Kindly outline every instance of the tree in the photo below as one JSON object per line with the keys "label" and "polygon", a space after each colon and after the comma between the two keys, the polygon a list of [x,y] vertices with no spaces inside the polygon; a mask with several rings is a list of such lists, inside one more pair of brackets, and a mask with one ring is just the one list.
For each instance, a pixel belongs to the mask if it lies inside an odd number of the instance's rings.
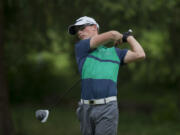
{"label": "tree", "polygon": [[3,135],[13,135],[12,121],[10,113],[8,97],[8,91],[6,82],[4,69],[3,66],[4,61],[3,60],[3,29],[3,0],[0,0],[0,134]]}

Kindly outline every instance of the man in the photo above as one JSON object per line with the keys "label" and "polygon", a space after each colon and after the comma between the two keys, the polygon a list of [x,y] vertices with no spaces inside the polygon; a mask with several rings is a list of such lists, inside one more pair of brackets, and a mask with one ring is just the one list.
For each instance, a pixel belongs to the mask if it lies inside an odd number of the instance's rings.
{"label": "man", "polygon": [[[117,79],[119,67],[125,63],[128,63],[145,58],[145,53],[141,46],[136,40],[130,33],[126,33],[123,35],[117,31],[110,31],[100,34],[98,33],[99,27],[96,21],[92,18],[85,16],[76,20],[75,24],[69,26],[68,30],[71,35],[77,35],[80,40],[75,47],[75,51],[79,72],[80,72],[82,81],[81,98],[77,111],[77,115],[80,122],[81,130],[83,135],[117,135],[118,120],[118,116],[117,93]],[[104,45],[112,42],[113,40],[114,45],[121,44],[125,42],[129,43],[131,50],[115,48],[115,46],[111,47],[107,47]]]}

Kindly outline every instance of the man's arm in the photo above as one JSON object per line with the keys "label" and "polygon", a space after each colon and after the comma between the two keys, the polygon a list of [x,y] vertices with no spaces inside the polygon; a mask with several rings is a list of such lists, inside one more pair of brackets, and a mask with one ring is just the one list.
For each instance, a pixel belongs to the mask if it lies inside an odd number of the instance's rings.
{"label": "man's arm", "polygon": [[129,44],[131,48],[131,50],[128,50],[128,51],[124,59],[124,63],[128,63],[143,59],[145,59],[145,53],[143,49],[136,39],[132,36],[128,36],[127,41]]}
{"label": "man's arm", "polygon": [[90,48],[93,48],[91,49],[96,48],[99,46],[108,42],[115,41],[120,41],[118,42],[122,43],[122,39],[123,35],[120,33],[116,31],[108,31],[110,32],[106,32],[98,35],[93,36],[90,41]]}

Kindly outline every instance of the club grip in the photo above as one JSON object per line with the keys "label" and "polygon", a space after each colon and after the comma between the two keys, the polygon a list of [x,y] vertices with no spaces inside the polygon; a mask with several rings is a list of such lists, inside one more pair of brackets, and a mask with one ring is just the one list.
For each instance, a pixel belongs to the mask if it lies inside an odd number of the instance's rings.
{"label": "club grip", "polygon": [[129,36],[131,36],[133,31],[130,29],[128,31],[123,34],[123,39],[122,37],[123,41],[123,42],[127,42],[128,35]]}

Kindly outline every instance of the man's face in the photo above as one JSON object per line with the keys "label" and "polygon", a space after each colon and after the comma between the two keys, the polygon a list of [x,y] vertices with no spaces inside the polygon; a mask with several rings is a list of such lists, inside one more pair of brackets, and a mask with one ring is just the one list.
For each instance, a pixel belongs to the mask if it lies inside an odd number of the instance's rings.
{"label": "man's face", "polygon": [[97,35],[97,29],[95,25],[83,25],[78,27],[77,28],[77,34],[80,40],[81,39],[82,40],[83,39],[87,39],[95,35],[96,33]]}

